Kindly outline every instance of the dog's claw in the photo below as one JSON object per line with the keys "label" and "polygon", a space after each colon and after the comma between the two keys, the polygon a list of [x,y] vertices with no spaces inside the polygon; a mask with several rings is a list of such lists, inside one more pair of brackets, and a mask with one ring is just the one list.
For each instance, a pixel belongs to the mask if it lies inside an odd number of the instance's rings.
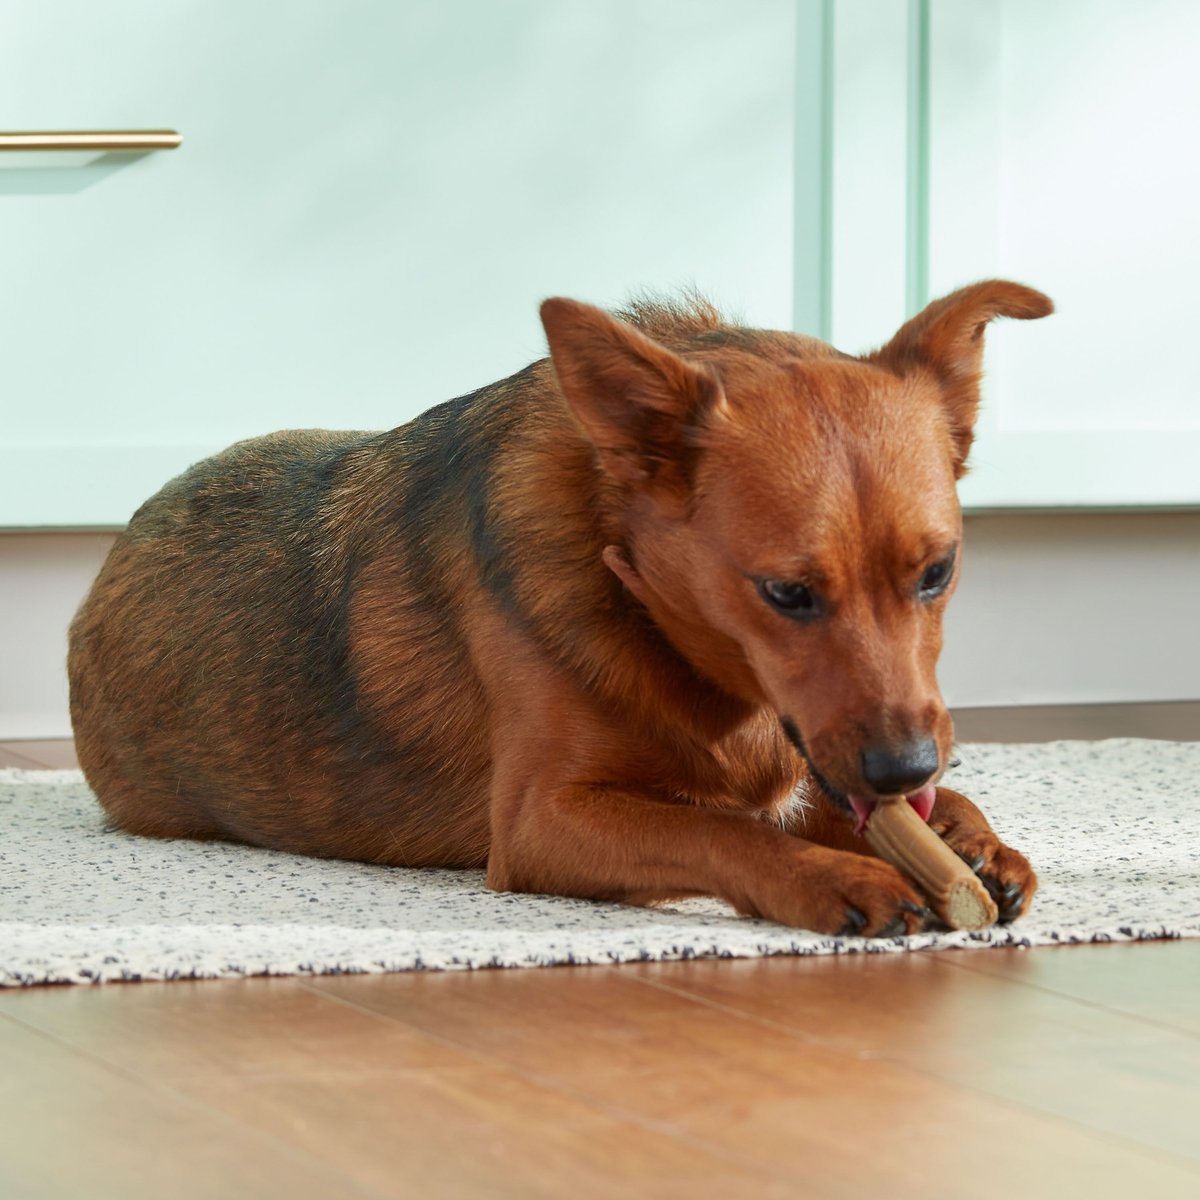
{"label": "dog's claw", "polygon": [[909,901],[905,900],[900,902],[900,907],[906,911],[912,913],[920,918],[923,926],[927,924],[935,919],[935,915],[932,910],[925,906],[915,904]]}
{"label": "dog's claw", "polygon": [[979,873],[978,877],[999,908],[1004,906],[1005,900],[1001,882],[996,876],[989,873]]}
{"label": "dog's claw", "polygon": [[837,936],[858,936],[867,924],[867,916],[857,908],[851,907],[846,910],[846,923],[839,932]]}
{"label": "dog's claw", "polygon": [[903,936],[907,934],[907,924],[903,915],[897,914],[888,924],[878,931],[877,936],[882,938],[889,937]]}
{"label": "dog's claw", "polygon": [[949,928],[938,913],[927,906],[915,905],[906,901],[901,901],[901,908],[920,916],[921,924],[913,933],[926,932],[947,932]]}
{"label": "dog's claw", "polygon": [[1001,896],[999,923],[1008,923],[1013,921],[1022,910],[1024,905],[1024,893],[1022,887],[1018,884],[1014,883],[1005,888]]}
{"label": "dog's claw", "polygon": [[980,854],[968,862],[969,867],[974,873],[978,874],[985,862],[985,855]]}

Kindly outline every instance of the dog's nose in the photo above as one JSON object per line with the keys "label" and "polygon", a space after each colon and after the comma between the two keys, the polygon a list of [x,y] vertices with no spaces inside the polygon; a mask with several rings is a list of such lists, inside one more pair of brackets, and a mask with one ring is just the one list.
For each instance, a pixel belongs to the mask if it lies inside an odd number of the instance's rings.
{"label": "dog's nose", "polygon": [[939,753],[934,739],[923,739],[896,747],[867,748],[861,755],[861,763],[864,780],[880,795],[906,794],[919,788],[935,773],[939,765]]}

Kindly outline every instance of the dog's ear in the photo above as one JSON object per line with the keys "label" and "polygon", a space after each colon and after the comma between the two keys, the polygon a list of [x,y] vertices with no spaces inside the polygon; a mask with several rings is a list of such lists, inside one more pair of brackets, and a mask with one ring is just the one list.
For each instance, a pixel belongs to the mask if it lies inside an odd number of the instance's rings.
{"label": "dog's ear", "polygon": [[1036,320],[1053,312],[1053,302],[1042,293],[1019,284],[1001,280],[989,280],[970,285],[934,301],[907,322],[885,346],[868,356],[868,361],[877,362],[902,375],[922,369],[932,372],[941,386],[955,450],[956,477],[964,475],[978,411],[985,327],[997,316]]}
{"label": "dog's ear", "polygon": [[558,382],[568,404],[595,447],[603,467],[617,481],[646,490],[686,495],[698,450],[695,435],[712,411],[723,404],[723,391],[715,371],[705,365],[688,362],[629,325],[592,306],[561,298],[546,299],[540,310]]}

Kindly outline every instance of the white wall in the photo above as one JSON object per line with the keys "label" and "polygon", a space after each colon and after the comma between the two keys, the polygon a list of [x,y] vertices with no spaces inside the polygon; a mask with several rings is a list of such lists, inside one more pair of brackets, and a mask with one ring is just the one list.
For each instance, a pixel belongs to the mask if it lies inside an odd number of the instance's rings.
{"label": "white wall", "polygon": [[[1200,513],[977,516],[968,518],[967,553],[962,584],[950,608],[942,676],[946,699],[955,707],[973,706],[1200,699],[1200,636],[1194,615],[1200,590]],[[108,534],[33,533],[0,535],[0,740],[69,735],[64,668],[66,627],[112,540]]]}
{"label": "white wall", "polygon": [[70,736],[65,668],[67,626],[104,559],[114,535],[98,533],[0,534],[0,739],[12,740]]}
{"label": "white wall", "polygon": [[942,676],[945,694],[952,707],[1200,699],[1200,636],[1196,616],[1200,584],[1200,512],[968,516],[963,580],[949,610]]}

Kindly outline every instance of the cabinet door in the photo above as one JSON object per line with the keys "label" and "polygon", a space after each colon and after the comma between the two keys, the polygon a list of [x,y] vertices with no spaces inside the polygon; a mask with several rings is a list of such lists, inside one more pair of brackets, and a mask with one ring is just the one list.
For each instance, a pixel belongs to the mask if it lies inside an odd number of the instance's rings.
{"label": "cabinet door", "polygon": [[5,364],[0,431],[0,526],[117,526],[170,475],[230,441],[283,427],[389,428],[433,404],[510,373],[545,352],[536,305],[552,293],[616,305],[641,288],[700,287],[755,324],[788,326],[792,313],[795,8],[791,0],[688,0],[686,4],[615,0],[336,0],[294,0],[286,6],[230,0],[7,0],[0,51],[0,110],[8,130],[175,127],[185,138],[179,150],[141,155],[0,155],[0,312]]}
{"label": "cabinet door", "polygon": [[1001,327],[992,341],[989,392],[976,472],[964,495],[980,507],[1007,504],[1175,505],[1200,503],[1200,387],[1196,367],[1200,238],[1200,7],[1188,0],[1011,0],[983,5],[934,0],[931,18],[929,204],[930,285],[935,291],[973,275],[1003,274],[1031,281],[1055,297],[1059,311],[1052,319],[1027,327]]}
{"label": "cabinet door", "polygon": [[1013,277],[1049,292],[1059,309],[1051,319],[1034,323],[998,323],[989,329],[983,412],[970,475],[960,490],[969,509],[1200,505],[1200,417],[1195,352],[1200,264],[1200,5],[1184,0],[912,0],[906,7],[881,0],[836,0],[832,102],[834,117],[832,324],[833,339],[851,352],[866,348],[885,314],[901,315],[966,282],[991,276]]}
{"label": "cabinet door", "polygon": [[876,344],[928,298],[984,275],[1011,275],[1048,290],[1060,307],[1050,321],[990,330],[984,413],[964,500],[970,508],[1200,504],[1200,417],[1190,379],[1200,142],[1200,8],[1187,0],[623,0],[295,1],[288,9],[223,0],[9,0],[0,52],[0,108],[10,129],[176,126],[186,138],[181,150],[149,155],[0,155],[0,312],[7,354],[0,426],[0,526],[116,526],[169,475],[234,439],[288,426],[384,427],[517,368],[543,352],[536,302],[555,292],[615,305],[638,289],[696,285],[746,321],[822,334],[852,353]]}

